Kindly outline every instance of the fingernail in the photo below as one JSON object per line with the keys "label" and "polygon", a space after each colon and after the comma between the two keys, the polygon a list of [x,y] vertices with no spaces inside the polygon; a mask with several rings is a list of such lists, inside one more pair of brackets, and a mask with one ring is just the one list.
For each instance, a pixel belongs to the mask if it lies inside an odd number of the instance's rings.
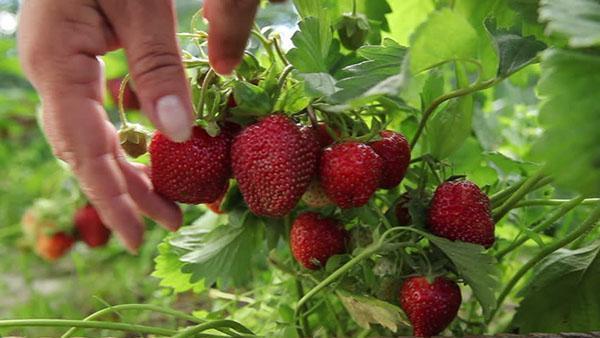
{"label": "fingernail", "polygon": [[215,60],[211,63],[213,68],[218,74],[223,75],[230,75],[232,72],[237,66],[239,64],[240,60],[236,58],[222,58]]}
{"label": "fingernail", "polygon": [[158,121],[163,132],[172,140],[176,142],[183,142],[189,139],[191,135],[192,127],[189,119],[189,115],[179,97],[175,95],[168,95],[159,99],[156,104],[156,112]]}

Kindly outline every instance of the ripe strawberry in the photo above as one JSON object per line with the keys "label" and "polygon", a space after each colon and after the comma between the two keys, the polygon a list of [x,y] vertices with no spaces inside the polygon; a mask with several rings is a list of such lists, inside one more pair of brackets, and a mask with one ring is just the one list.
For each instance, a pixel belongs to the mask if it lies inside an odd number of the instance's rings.
{"label": "ripe strawberry", "polygon": [[400,291],[399,300],[402,308],[405,312],[413,327],[413,335],[419,337],[429,337],[437,335],[449,325],[456,316],[462,300],[460,290],[456,283],[444,277],[436,277],[431,285],[425,276],[408,278],[403,284]]}
{"label": "ripe strawberry", "polygon": [[231,140],[227,133],[221,133],[215,137],[211,137],[203,128],[195,126],[191,139],[182,143],[177,143],[170,140],[164,135],[157,131],[154,136],[149,148],[151,163],[151,177],[153,185],[156,191],[167,198],[174,201],[191,204],[208,203],[213,202],[220,197],[225,189],[231,174],[229,153]]}
{"label": "ripe strawberry", "polygon": [[346,208],[359,207],[366,204],[377,188],[379,184],[382,173],[383,164],[381,159],[372,148],[364,144],[353,141],[349,141],[344,143],[334,145],[326,148],[323,152],[320,165],[320,176],[322,185],[328,197],[341,208]]}
{"label": "ripe strawberry", "polygon": [[452,240],[458,240],[482,245],[487,248],[493,245],[495,239],[494,232],[495,228],[493,220],[491,216],[489,198],[473,183],[466,180],[446,182],[439,186],[436,191],[431,202],[428,217],[428,223],[430,231],[434,234]]}
{"label": "ripe strawberry", "polygon": [[412,218],[409,211],[408,205],[410,201],[410,196],[406,193],[400,196],[400,198],[395,208],[395,213],[397,221],[400,226],[406,226],[412,224]]}
{"label": "ripe strawberry", "polygon": [[313,180],[310,184],[308,188],[302,197],[302,199],[309,207],[314,208],[322,208],[333,204],[325,192],[321,184],[318,180]]}
{"label": "ripe strawberry", "polygon": [[59,232],[51,235],[43,234],[39,235],[36,242],[36,250],[38,254],[43,258],[49,261],[54,261],[61,257],[68,252],[75,242],[74,238],[70,235],[64,232]]}
{"label": "ripe strawberry", "polygon": [[317,213],[311,212],[306,212],[299,215],[293,223],[290,235],[290,242],[293,255],[298,262],[308,269],[314,270],[324,266],[329,258],[334,255],[346,252],[346,245],[348,238],[348,233],[337,220],[331,218],[327,218]]}
{"label": "ripe strawberry", "polygon": [[[124,109],[129,110],[140,110],[140,104],[136,93],[133,89],[131,85],[131,80],[126,85],[123,97],[123,103]],[[121,83],[124,78],[115,78],[107,80],[107,85],[109,93],[116,107],[118,104],[118,100]]]}
{"label": "ripe strawberry", "polygon": [[369,144],[382,159],[383,161],[383,172],[379,188],[390,189],[396,187],[403,179],[410,164],[411,152],[410,146],[407,140],[402,134],[390,130],[380,131],[381,139],[370,143]]}
{"label": "ripe strawberry", "polygon": [[315,173],[318,154],[314,139],[306,136],[290,119],[282,115],[272,115],[248,127],[235,137],[231,151],[232,165],[234,176],[238,182],[240,191],[251,211],[257,215],[276,217],[284,216],[292,210],[307,188]]}
{"label": "ripe strawberry", "polygon": [[104,246],[109,240],[111,232],[103,223],[96,210],[92,205],[89,204],[77,210],[74,216],[74,223],[77,230],[78,237],[90,247],[97,247]]}

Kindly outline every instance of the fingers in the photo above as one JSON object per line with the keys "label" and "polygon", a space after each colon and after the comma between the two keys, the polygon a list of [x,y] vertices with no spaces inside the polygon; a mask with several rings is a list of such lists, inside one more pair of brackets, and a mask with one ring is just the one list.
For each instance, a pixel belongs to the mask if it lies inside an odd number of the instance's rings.
{"label": "fingers", "polygon": [[209,21],[209,28],[208,49],[210,62],[215,71],[221,74],[230,74],[241,61],[250,33],[259,2],[258,0],[205,0],[204,9],[205,18]]}
{"label": "fingers", "polygon": [[145,166],[128,162],[122,153],[119,148],[117,159],[119,165],[125,177],[128,186],[128,190],[133,199],[142,213],[155,220],[166,228],[172,231],[176,230],[182,225],[183,219],[182,212],[176,204],[154,193],[152,185],[147,175]]}
{"label": "fingers", "polygon": [[120,43],[125,49],[129,64],[130,72],[135,83],[142,109],[148,116],[155,126],[173,140],[179,142],[187,140],[191,135],[191,130],[194,119],[188,82],[186,78],[176,37],[176,23],[174,10],[172,2],[168,0],[99,0],[100,6],[110,22]]}

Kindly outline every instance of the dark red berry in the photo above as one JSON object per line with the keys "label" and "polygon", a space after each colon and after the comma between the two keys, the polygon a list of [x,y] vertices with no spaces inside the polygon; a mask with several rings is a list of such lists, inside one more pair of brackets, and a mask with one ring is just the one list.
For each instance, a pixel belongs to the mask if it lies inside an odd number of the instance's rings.
{"label": "dark red berry", "polygon": [[383,161],[383,171],[381,181],[379,187],[381,188],[390,189],[396,187],[403,179],[409,166],[411,157],[411,151],[410,146],[407,140],[402,134],[388,130],[380,132],[381,139],[370,143],[369,144],[382,159]]}
{"label": "dark red berry", "polygon": [[317,213],[311,212],[305,212],[297,217],[292,226],[290,237],[290,241],[292,252],[296,260],[305,267],[309,269],[317,269],[324,266],[329,258],[334,255],[346,252],[346,245],[348,238],[348,234],[338,221],[332,218],[327,218]]}

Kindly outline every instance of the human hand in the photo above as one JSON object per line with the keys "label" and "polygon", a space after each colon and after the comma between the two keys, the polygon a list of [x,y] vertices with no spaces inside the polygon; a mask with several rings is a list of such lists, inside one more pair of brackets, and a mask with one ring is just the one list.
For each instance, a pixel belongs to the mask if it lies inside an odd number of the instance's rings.
{"label": "human hand", "polygon": [[[182,224],[182,214],[176,204],[154,193],[145,167],[128,162],[119,146],[115,128],[108,120],[103,108],[104,78],[102,61],[96,57],[121,47],[125,49],[132,78],[135,82],[142,109],[156,127],[176,142],[189,139],[194,119],[189,91],[175,34],[176,19],[172,1],[168,0],[28,0],[23,3],[18,37],[20,58],[25,72],[41,96],[43,107],[43,128],[55,154],[69,164],[80,182],[82,189],[99,211],[104,223],[117,233],[129,250],[134,251],[141,245],[144,230],[140,214],[151,217],[168,229],[175,230]],[[219,73],[230,73],[241,58],[257,6],[257,0],[206,0],[205,13],[211,23],[210,56],[213,65]]]}

